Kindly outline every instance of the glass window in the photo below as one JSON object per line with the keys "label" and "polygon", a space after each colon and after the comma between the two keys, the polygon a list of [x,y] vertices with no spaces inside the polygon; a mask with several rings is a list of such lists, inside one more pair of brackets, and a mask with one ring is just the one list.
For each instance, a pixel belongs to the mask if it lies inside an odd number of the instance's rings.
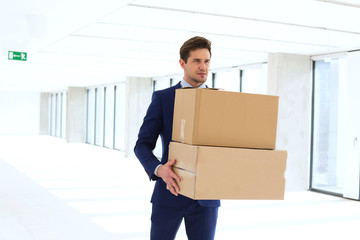
{"label": "glass window", "polygon": [[123,151],[125,150],[125,124],[126,104],[125,83],[120,83],[115,86],[115,124],[114,135],[115,133],[114,142],[114,148]]}
{"label": "glass window", "polygon": [[168,77],[164,77],[160,78],[157,78],[153,80],[153,91],[161,90],[167,88],[171,86],[170,83],[170,78]]}
{"label": "glass window", "polygon": [[54,93],[51,94],[49,99],[50,103],[50,113],[49,117],[50,129],[49,135],[64,138],[66,137],[66,122],[67,100],[67,95],[66,91],[62,92]]}
{"label": "glass window", "polygon": [[251,67],[247,68],[243,68],[241,71],[241,91],[247,93],[263,94],[267,94],[267,64],[260,64],[262,65],[258,65]]}
{"label": "glass window", "polygon": [[206,86],[210,88],[214,88],[213,79],[213,77],[214,73],[210,71],[209,71],[206,83]]}
{"label": "glass window", "polygon": [[213,81],[215,89],[216,88],[220,88],[229,91],[239,91],[240,89],[240,84],[239,86],[240,80],[239,75],[234,75],[234,73],[232,69],[231,68],[224,70],[220,71],[216,71],[214,77]]}
{"label": "glass window", "polygon": [[48,101],[49,110],[48,117],[48,123],[49,125],[48,130],[48,134],[51,135],[52,127],[52,94],[49,94]]}
{"label": "glass window", "polygon": [[106,147],[113,148],[114,146],[114,86],[107,86],[105,89],[105,129],[104,146]]}
{"label": "glass window", "polygon": [[87,143],[93,144],[95,143],[94,139],[95,135],[95,88],[93,88],[87,90],[87,138]]}
{"label": "glass window", "polygon": [[50,134],[51,136],[55,136],[56,134],[56,94],[51,94],[51,106],[50,126]]}
{"label": "glass window", "polygon": [[183,79],[183,75],[175,75],[177,76],[172,76],[170,80],[170,84],[171,86],[175,86],[177,84]]}
{"label": "glass window", "polygon": [[61,135],[61,125],[62,115],[61,117],[62,111],[62,94],[60,93],[56,93],[56,128],[55,132],[56,132],[55,136],[58,137],[62,136]]}
{"label": "glass window", "polygon": [[116,85],[111,85],[109,86],[92,88],[87,90],[87,129],[86,142],[88,143],[124,151],[125,149],[125,108],[126,104],[125,91],[126,91],[124,82]]}
{"label": "glass window", "polygon": [[328,61],[321,60],[314,63],[314,72],[313,121],[312,160],[311,183],[311,188],[336,194],[341,194],[343,187],[343,163],[344,149],[341,143],[341,137],[343,134],[342,125],[344,114],[340,114],[344,109],[342,102],[342,85],[346,77],[346,59],[341,58]]}
{"label": "glass window", "polygon": [[61,129],[61,138],[66,138],[66,124],[67,108],[67,92],[65,91],[63,92],[62,93],[62,108]]}
{"label": "glass window", "polygon": [[99,146],[103,146],[104,140],[104,87],[97,87],[95,91],[95,139],[95,144]]}

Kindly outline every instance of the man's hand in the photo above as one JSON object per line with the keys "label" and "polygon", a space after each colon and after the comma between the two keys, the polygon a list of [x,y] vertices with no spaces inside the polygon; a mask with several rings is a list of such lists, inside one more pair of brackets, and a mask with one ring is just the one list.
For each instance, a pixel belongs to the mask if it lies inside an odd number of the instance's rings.
{"label": "man's hand", "polygon": [[180,189],[176,182],[177,180],[178,182],[181,180],[179,176],[172,170],[173,165],[175,164],[176,160],[174,160],[176,159],[168,161],[166,164],[160,166],[157,171],[157,175],[163,179],[163,181],[167,184],[167,188],[171,191],[170,192],[176,196],[178,196],[178,191],[179,193]]}

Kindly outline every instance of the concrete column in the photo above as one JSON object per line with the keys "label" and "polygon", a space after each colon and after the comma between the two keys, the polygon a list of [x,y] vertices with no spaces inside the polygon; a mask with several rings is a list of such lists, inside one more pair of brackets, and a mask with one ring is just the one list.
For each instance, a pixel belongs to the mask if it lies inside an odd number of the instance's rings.
{"label": "concrete column", "polygon": [[285,174],[286,180],[286,190],[291,191],[306,190],[309,186],[310,147],[311,145],[311,118],[312,96],[312,68],[310,56],[275,53],[271,53],[268,57],[268,94],[272,95],[276,95],[280,97],[279,104],[279,108],[276,149],[287,150],[288,154],[287,165],[287,169]]}
{"label": "concrete column", "polygon": [[135,157],[133,150],[137,139],[138,133],[147,109],[150,103],[152,94],[152,78],[128,77],[126,80],[126,91],[127,99],[126,113],[127,119],[126,123],[125,144],[125,157]]}
{"label": "concrete column", "polygon": [[80,87],[69,87],[68,90],[67,105],[66,128],[66,136],[67,142],[86,142],[86,118],[87,96],[87,92],[86,88]]}
{"label": "concrete column", "polygon": [[49,125],[50,119],[50,93],[41,93],[40,96],[40,117],[39,134],[42,135],[49,135],[50,131],[50,123]]}

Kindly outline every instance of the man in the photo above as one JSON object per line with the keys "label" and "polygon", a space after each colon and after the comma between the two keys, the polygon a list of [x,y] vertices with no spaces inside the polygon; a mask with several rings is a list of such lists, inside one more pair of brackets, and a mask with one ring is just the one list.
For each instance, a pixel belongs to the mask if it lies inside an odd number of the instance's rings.
{"label": "man", "polygon": [[[184,78],[175,86],[162,90],[153,93],[152,100],[140,129],[137,142],[134,150],[137,157],[145,169],[151,180],[156,180],[156,182],[151,200],[152,204],[151,227],[151,240],[168,240],[175,239],[176,234],[183,219],[184,219],[186,232],[189,240],[210,240],[214,239],[218,209],[220,205],[220,200],[194,200],[178,194],[179,188],[176,182],[181,180],[172,170],[172,167],[175,163],[175,159],[168,160],[168,147],[172,137],[172,129],[175,94],[175,90],[179,88],[186,87],[204,88],[207,77],[210,64],[211,54],[211,42],[202,37],[193,37],[185,42],[180,49],[180,65],[184,71]],[[154,156],[152,152],[155,147],[158,136],[162,138],[162,155],[161,162]]]}

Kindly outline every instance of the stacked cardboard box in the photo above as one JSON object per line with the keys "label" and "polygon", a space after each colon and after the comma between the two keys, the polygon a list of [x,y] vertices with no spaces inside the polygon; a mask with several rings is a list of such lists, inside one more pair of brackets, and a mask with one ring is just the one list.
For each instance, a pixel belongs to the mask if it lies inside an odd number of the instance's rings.
{"label": "stacked cardboard box", "polygon": [[177,89],[176,93],[174,111],[172,141],[169,147],[169,159],[177,159],[174,170],[182,179],[179,183],[180,194],[195,199],[284,199],[285,181],[284,175],[287,155],[286,151],[275,150],[278,107],[279,98],[275,96],[223,91],[208,89]]}

